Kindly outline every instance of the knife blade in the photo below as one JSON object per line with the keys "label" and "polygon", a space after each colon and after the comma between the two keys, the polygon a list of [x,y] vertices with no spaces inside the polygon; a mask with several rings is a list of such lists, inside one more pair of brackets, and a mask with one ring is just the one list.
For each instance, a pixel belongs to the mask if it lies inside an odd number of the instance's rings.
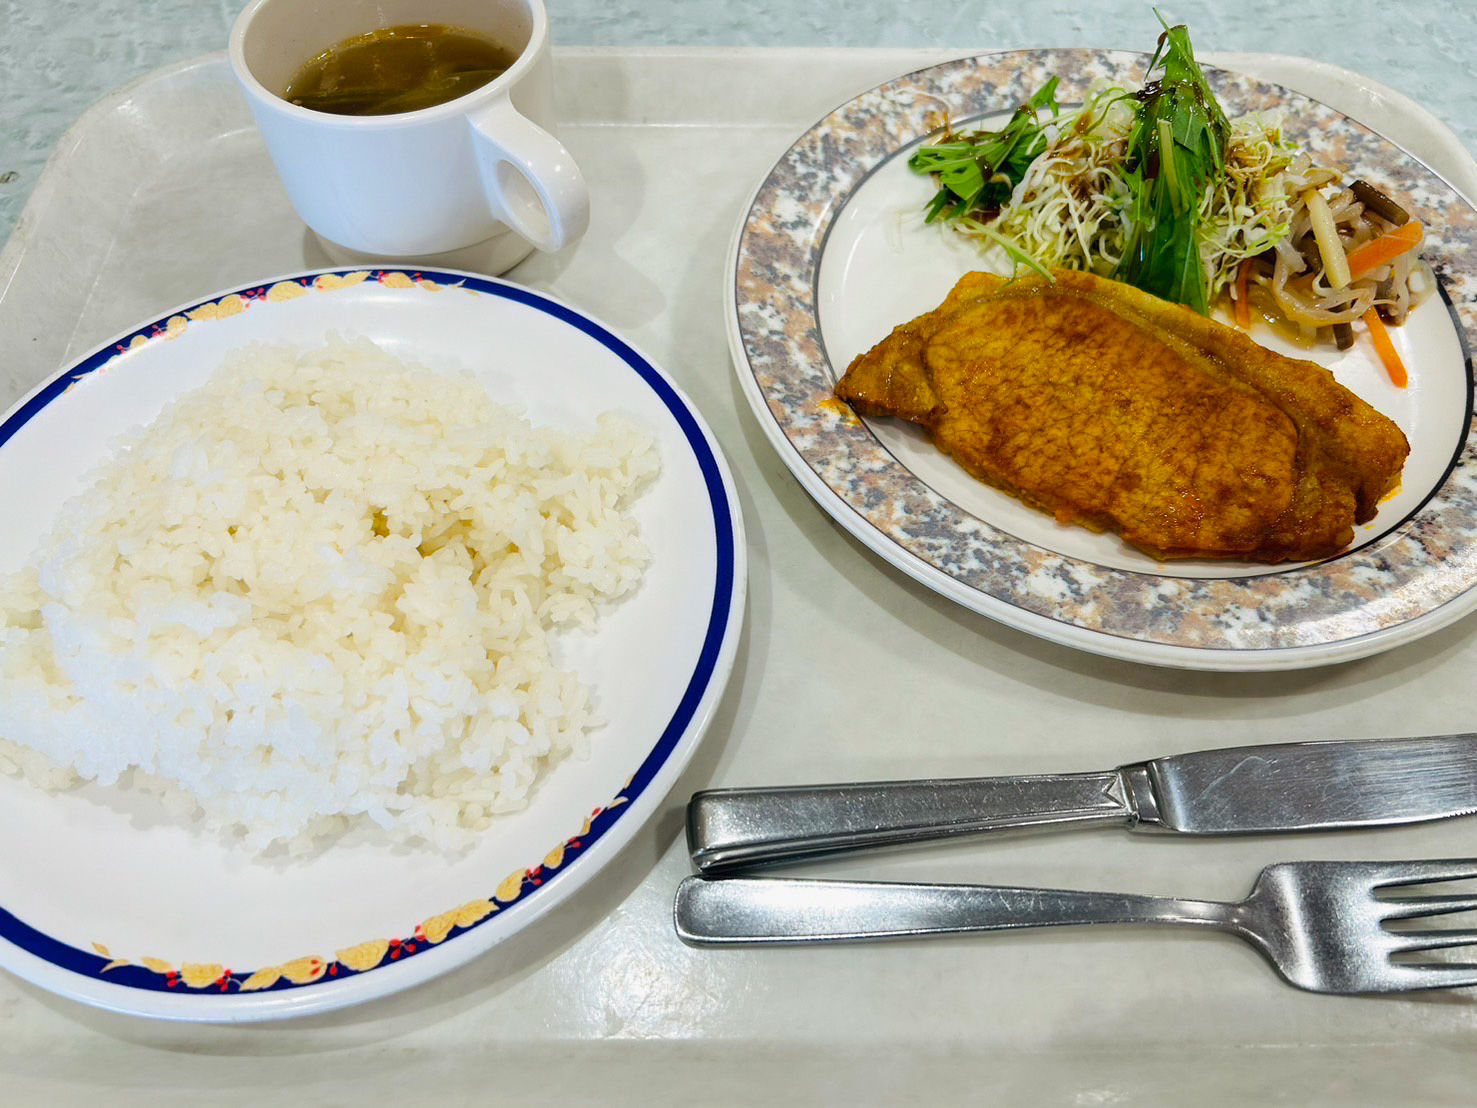
{"label": "knife blade", "polygon": [[692,795],[687,812],[688,851],[701,872],[711,873],[875,847],[1004,830],[1116,823],[1134,830],[1157,830],[1193,835],[1272,833],[1375,827],[1443,819],[1477,812],[1477,734],[1408,738],[1319,741],[1236,747],[1180,754],[1088,773],[707,790]]}

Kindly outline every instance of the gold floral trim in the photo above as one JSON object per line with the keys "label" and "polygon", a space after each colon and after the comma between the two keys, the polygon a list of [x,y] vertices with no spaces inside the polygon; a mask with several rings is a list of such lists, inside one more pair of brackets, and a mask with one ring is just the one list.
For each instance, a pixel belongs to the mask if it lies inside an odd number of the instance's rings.
{"label": "gold floral trim", "polygon": [[[420,288],[429,291],[439,291],[462,286],[462,282],[440,283],[421,276],[420,272],[393,270],[361,270],[341,274],[331,273],[280,281],[227,295],[216,301],[203,303],[154,325],[146,332],[140,332],[115,347],[118,353],[128,352],[157,339],[172,340],[185,333],[192,322],[205,322],[228,318],[242,313],[255,302],[281,303],[308,295],[310,291],[328,292],[358,286],[371,279],[391,289]],[[102,366],[93,372],[103,372],[107,366]]]}
{"label": "gold floral trim", "polygon": [[597,818],[629,802],[627,797],[619,794],[610,804],[594,809],[578,832],[549,851],[538,866],[512,872],[497,887],[491,897],[471,901],[421,921],[407,938],[372,939],[338,950],[333,958],[311,955],[241,974],[220,963],[185,962],[177,964],[161,959],[146,956],[133,961],[115,958],[104,944],[93,942],[93,951],[109,960],[98,972],[104,973],[125,967],[141,968],[163,978],[167,988],[196,991],[253,992],[272,988],[284,981],[293,985],[306,985],[347,972],[362,973],[443,942],[457,931],[469,929],[522,896],[527,888],[540,886],[547,877],[564,866],[571,850],[579,851]]}

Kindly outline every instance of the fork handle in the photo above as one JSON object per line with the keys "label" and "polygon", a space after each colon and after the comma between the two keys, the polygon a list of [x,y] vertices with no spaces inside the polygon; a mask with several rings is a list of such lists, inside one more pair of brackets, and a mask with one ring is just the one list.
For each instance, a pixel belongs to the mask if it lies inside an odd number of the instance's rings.
{"label": "fork handle", "polygon": [[689,943],[703,945],[845,941],[1086,924],[1146,924],[1204,926],[1231,931],[1231,904],[1126,894],[962,884],[924,884],[776,878],[711,878],[696,876],[683,880],[677,893],[673,916],[679,937]]}
{"label": "fork handle", "polygon": [[708,873],[874,847],[918,842],[972,833],[1081,824],[1114,823],[1129,827],[1137,817],[1122,773],[1111,772],[711,790],[696,793],[689,802],[687,818],[688,849],[699,870]]}

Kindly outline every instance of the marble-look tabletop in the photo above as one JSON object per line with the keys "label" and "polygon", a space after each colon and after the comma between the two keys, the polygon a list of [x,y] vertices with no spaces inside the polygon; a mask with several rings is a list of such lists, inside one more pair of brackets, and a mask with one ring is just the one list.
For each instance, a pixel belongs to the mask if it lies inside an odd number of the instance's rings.
{"label": "marble-look tabletop", "polygon": [[[957,47],[967,50],[1084,46],[1147,49],[1158,28],[1147,0],[1042,0],[962,4],[946,0],[812,0],[758,0],[737,4],[714,0],[549,0],[556,44],[588,46],[716,46]],[[0,0],[0,235],[9,235],[52,149],[78,115],[107,92],[170,62],[221,49],[239,7],[238,0]],[[1469,149],[1477,149],[1477,122],[1469,106],[1477,80],[1477,26],[1470,0],[1413,0],[1397,5],[1319,0],[1289,5],[1278,0],[1177,0],[1160,8],[1167,19],[1190,25],[1198,50],[1277,53],[1317,58],[1362,73],[1413,98],[1454,129]]]}

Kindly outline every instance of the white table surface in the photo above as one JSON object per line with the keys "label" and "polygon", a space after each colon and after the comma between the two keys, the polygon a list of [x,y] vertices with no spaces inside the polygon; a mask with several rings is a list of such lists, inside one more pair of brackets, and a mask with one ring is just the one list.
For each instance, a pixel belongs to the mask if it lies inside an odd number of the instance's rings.
{"label": "white table surface", "polygon": [[[1275,675],[1191,674],[1112,662],[1039,642],[957,609],[879,562],[820,513],[775,457],[732,384],[718,306],[724,253],[736,206],[695,227],[688,259],[659,255],[641,239],[661,192],[593,240],[617,253],[633,278],[624,302],[586,280],[593,268],[537,261],[517,276],[586,303],[673,365],[714,426],[737,472],[748,523],[752,572],[748,624],[738,669],[712,734],[664,813],[562,922],[519,939],[462,975],[369,1008],[276,1027],[222,1028],[154,1024],[88,1011],[0,976],[0,1104],[137,1104],[724,1103],[1127,1103],[1464,1104],[1477,1077],[1477,1002],[1452,996],[1390,1002],[1304,996],[1278,984],[1252,951],[1213,936],[1041,935],[987,942],[766,952],[698,952],[678,945],[664,926],[673,887],[689,867],[678,835],[682,798],[711,784],[1091,769],[1162,753],[1241,742],[1470,730],[1477,647],[1471,619],[1389,655],[1326,669]],[[941,5],[672,2],[617,6],[572,0],[555,3],[556,38],[564,44],[877,45],[973,49],[1086,44],[1142,48],[1153,39],[1152,15],[1140,4]],[[0,168],[18,176],[0,189],[0,215],[9,229],[66,126],[108,90],[171,61],[219,48],[236,6],[166,0],[0,2]],[[1065,836],[920,852],[826,870],[904,877],[1133,887],[1136,891],[1231,897],[1244,893],[1257,866],[1287,856],[1472,854],[1470,824],[1362,836],[1204,843],[1148,838]],[[1473,148],[1477,130],[1467,111],[1477,33],[1461,3],[1408,4],[1393,27],[1371,34],[1337,28],[1337,18],[1251,0],[1237,6],[1186,2],[1165,13],[1190,22],[1201,50],[1271,51],[1317,57],[1364,73],[1423,102]],[[755,145],[756,166],[784,146],[786,120],[774,118],[734,135]],[[585,151],[619,150],[619,128],[580,135]],[[713,186],[732,207],[752,181]],[[880,690],[879,701],[858,709],[856,689]]]}

